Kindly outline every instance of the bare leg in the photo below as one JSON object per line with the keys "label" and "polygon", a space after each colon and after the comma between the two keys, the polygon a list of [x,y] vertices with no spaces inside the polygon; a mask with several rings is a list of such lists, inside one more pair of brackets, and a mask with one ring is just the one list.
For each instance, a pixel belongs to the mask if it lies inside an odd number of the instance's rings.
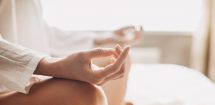
{"label": "bare leg", "polygon": [[124,100],[127,87],[128,74],[129,74],[130,69],[131,65],[131,61],[130,58],[128,58],[126,64],[126,74],[123,78],[116,80],[110,81],[102,86],[102,88],[103,88],[108,99],[108,101],[109,105],[121,105],[125,104],[125,100]]}
{"label": "bare leg", "polygon": [[[27,95],[15,92],[11,92],[0,96],[0,105],[52,105],[107,105],[106,98],[101,89],[92,85],[83,82],[70,80],[60,79],[51,79],[49,80],[43,81],[34,85],[31,90],[29,94]],[[108,99],[108,105],[121,105],[125,103],[124,100],[127,84],[128,74],[130,70],[131,61],[128,58],[126,66],[126,76],[118,80],[111,81],[106,84],[102,86]]]}
{"label": "bare leg", "polygon": [[125,103],[125,105],[135,105],[133,103],[128,101],[128,102]]}
{"label": "bare leg", "polygon": [[0,105],[107,105],[105,96],[102,90],[102,89],[99,88],[90,84],[78,81],[59,79],[50,79],[38,83],[33,86],[29,94],[27,95],[15,92],[8,93],[0,96]]}

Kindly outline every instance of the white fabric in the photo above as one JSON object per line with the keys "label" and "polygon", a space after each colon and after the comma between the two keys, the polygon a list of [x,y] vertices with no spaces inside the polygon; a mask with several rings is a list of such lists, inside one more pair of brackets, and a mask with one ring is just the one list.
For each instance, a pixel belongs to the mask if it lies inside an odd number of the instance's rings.
{"label": "white fabric", "polygon": [[41,10],[40,10],[36,8],[40,8],[40,4],[39,4],[38,0],[1,0],[0,9],[0,33],[2,34],[3,38],[11,42],[16,43],[23,46],[39,51],[44,52],[48,52],[48,47],[45,29],[44,28],[41,15],[42,14]]}
{"label": "white fabric", "polygon": [[7,87],[7,89],[14,90],[25,93],[28,93],[30,87],[28,83],[33,72],[35,70],[38,63],[42,56],[33,52],[22,47],[17,46],[14,44],[18,44],[37,51],[47,54],[51,54],[55,56],[60,56],[70,54],[75,51],[80,50],[85,50],[93,47],[93,41],[94,37],[98,37],[97,33],[87,32],[66,32],[56,28],[50,27],[43,21],[42,14],[42,10],[41,5],[39,0],[0,0],[0,33],[5,40],[1,39],[0,52],[0,93],[4,90],[2,87]]}
{"label": "white fabric", "polygon": [[132,101],[136,105],[215,105],[215,99],[214,101],[215,93],[215,84],[213,83],[206,77],[196,70],[190,69],[182,66],[167,64],[133,64],[129,76],[128,86],[127,93],[127,99]]}
{"label": "white fabric", "polygon": [[41,56],[39,53],[37,54],[29,49],[27,49],[23,47],[15,45],[1,38],[0,39],[0,92],[2,92],[8,90],[13,90],[18,91],[24,93],[28,93],[31,86],[31,82],[30,80],[32,75],[36,68],[39,61],[44,57],[41,53]]}
{"label": "white fabric", "polygon": [[63,56],[68,55],[76,51],[85,50],[86,50],[93,47],[93,41],[95,34],[96,36],[95,32],[85,32],[63,31],[59,29],[55,28],[53,28],[46,26],[49,40],[49,50],[51,55],[54,56]]}
{"label": "white fabric", "polygon": [[[28,93],[29,90],[32,84],[30,84],[31,77],[39,61],[43,56],[36,54],[31,51],[16,45],[14,44],[18,44],[47,54],[50,53],[49,49],[49,44],[47,39],[47,35],[57,42],[61,42],[57,40],[61,35],[66,33],[57,29],[45,26],[47,25],[43,23],[41,7],[39,0],[0,0],[0,32],[3,38],[13,43],[10,43],[2,39],[1,38],[0,53],[0,92],[3,92],[7,90],[13,90],[18,91],[24,93]],[[57,43],[61,51],[62,50],[67,48],[63,47],[67,44],[67,47],[71,45],[71,50],[74,41],[71,37],[69,43],[63,44]],[[89,45],[85,47],[90,47],[90,37],[85,39],[81,41]],[[54,41],[50,41],[50,45],[54,45],[56,48]],[[51,50],[55,53],[52,53],[56,55],[57,50]],[[77,39],[75,40],[80,40],[84,38],[80,37]],[[83,49],[79,42],[79,47]],[[53,49],[52,46],[50,49]],[[77,46],[77,44],[74,45]]]}
{"label": "white fabric", "polygon": [[[64,55],[79,50],[85,50],[93,47],[93,40],[95,37],[99,37],[102,35],[100,34],[98,35],[94,32],[83,32],[65,31],[52,27],[49,26],[44,22],[42,14],[42,10],[40,2],[40,0],[1,0],[0,9],[0,32],[6,40],[17,43],[24,46],[38,51],[45,52],[49,54],[58,55]],[[104,37],[104,35],[101,36]]]}
{"label": "white fabric", "polygon": [[211,25],[210,30],[211,30],[210,39],[209,38],[210,42],[210,50],[208,51],[210,51],[209,55],[210,53],[209,57],[210,57],[209,61],[210,59],[209,63],[210,61],[209,68],[209,76],[215,83],[215,2],[214,0],[210,0],[210,4],[209,2],[208,5],[211,5],[207,7],[211,9],[211,16],[210,14],[211,18],[210,16],[211,21]]}
{"label": "white fabric", "polygon": [[46,40],[45,33],[41,19],[41,11],[36,9],[40,6],[39,2],[31,0],[0,0],[0,33],[2,34],[3,40],[1,37],[0,44],[0,92],[9,91],[13,90],[14,91],[18,91],[23,93],[27,93],[30,89],[31,85],[31,77],[37,66],[39,62],[45,55],[37,53],[34,51],[17,45],[18,44],[44,53],[48,53],[48,45]]}

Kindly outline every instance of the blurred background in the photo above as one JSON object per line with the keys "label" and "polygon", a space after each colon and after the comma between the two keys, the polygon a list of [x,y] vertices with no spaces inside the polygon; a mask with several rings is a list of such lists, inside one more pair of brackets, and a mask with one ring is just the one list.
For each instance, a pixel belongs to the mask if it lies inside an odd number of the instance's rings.
{"label": "blurred background", "polygon": [[208,76],[213,80],[215,80],[215,61],[214,52],[215,46],[214,41],[215,41],[213,28],[215,24],[213,22],[214,18],[215,5],[212,0],[42,0],[43,14],[44,17],[49,24],[64,30],[99,30],[104,31],[113,30],[124,26],[133,25],[143,25],[145,33],[141,45],[135,46],[132,52],[132,58],[135,63],[146,63],[152,64],[156,63],[167,64],[165,63],[172,64],[182,65],[188,67],[193,68]]}
{"label": "blurred background", "polygon": [[[106,97],[114,99],[108,102],[118,102],[117,98],[124,99],[124,94],[119,94],[126,92],[125,97],[126,101],[130,101],[136,105],[215,105],[215,45],[215,0],[41,0],[42,6],[39,0],[4,0],[1,13],[5,14],[0,16],[2,24],[0,24],[1,33],[7,35],[7,33],[22,36],[19,38],[9,38],[9,39],[27,47],[37,48],[44,51],[49,50],[52,56],[65,56],[75,51],[82,50],[93,47],[93,44],[100,43],[92,38],[104,38],[108,35],[117,34],[112,32],[120,28],[128,26],[143,26],[144,32],[141,43],[133,46],[130,54],[133,61],[131,67],[128,77],[115,82],[110,82],[107,88]],[[49,34],[49,41],[42,37],[46,34]],[[43,18],[40,17],[41,15],[40,7],[42,7]],[[44,46],[46,41],[51,46]],[[125,32],[129,38],[130,32]],[[44,18],[46,23],[40,21]],[[54,27],[46,27],[47,24]],[[87,35],[83,38],[79,35]],[[105,32],[103,35],[98,32]],[[96,31],[91,34],[90,31]],[[77,41],[71,40],[77,38]],[[79,44],[83,46],[76,46]],[[124,86],[127,86],[125,90]],[[77,32],[82,31],[82,33]]]}

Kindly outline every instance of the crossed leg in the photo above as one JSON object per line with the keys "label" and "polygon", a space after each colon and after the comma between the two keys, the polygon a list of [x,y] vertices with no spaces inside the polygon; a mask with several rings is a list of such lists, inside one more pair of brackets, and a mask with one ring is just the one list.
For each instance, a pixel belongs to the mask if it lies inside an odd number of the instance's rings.
{"label": "crossed leg", "polygon": [[[127,60],[126,69],[126,73],[124,77],[120,79],[111,81],[102,86],[103,90],[100,88],[96,86],[86,83],[78,81],[62,79],[58,79],[54,78],[36,83],[31,89],[30,93],[26,95],[16,92],[11,92],[0,96],[0,105],[121,105],[125,104],[125,99],[124,101],[126,91],[128,75],[130,70],[131,63],[130,59]],[[107,104],[107,100],[108,98],[108,103],[110,104]]]}
{"label": "crossed leg", "polygon": [[51,78],[53,79],[46,80],[35,84],[31,89],[30,93],[26,95],[21,93],[13,92],[8,93],[0,96],[0,105],[107,105],[106,98],[102,89],[96,86],[86,83],[78,81],[59,79]]}
{"label": "crossed leg", "polygon": [[126,72],[123,78],[117,80],[113,80],[108,82],[101,87],[103,88],[108,99],[108,101],[109,105],[132,105],[132,103],[126,103],[124,98],[125,98],[126,91],[127,87],[128,78],[130,70],[131,64],[131,60],[132,59],[128,58],[126,64]]}

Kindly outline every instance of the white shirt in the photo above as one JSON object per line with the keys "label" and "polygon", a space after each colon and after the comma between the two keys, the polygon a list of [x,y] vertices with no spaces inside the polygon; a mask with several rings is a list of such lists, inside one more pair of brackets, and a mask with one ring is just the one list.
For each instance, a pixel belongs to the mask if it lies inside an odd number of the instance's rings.
{"label": "white shirt", "polygon": [[35,70],[40,59],[44,57],[43,55],[37,54],[33,51],[17,45],[11,43],[1,38],[0,39],[0,92],[2,92],[8,90],[13,90],[25,93],[28,93],[32,85],[31,81],[31,77],[34,71]]}
{"label": "white shirt", "polygon": [[[57,56],[66,55],[64,54],[69,54],[74,51],[81,50],[85,50],[93,46],[93,37],[96,33],[84,32],[80,33],[72,32],[65,32],[55,28],[49,27],[43,22],[41,6],[39,0],[0,0],[0,32],[3,38],[1,38],[0,43],[0,92],[4,91],[3,88],[6,89],[18,91],[24,93],[28,93],[32,84],[30,82],[30,78],[35,70],[39,62],[44,56],[35,52],[38,51],[47,54],[51,54]],[[74,33],[76,35],[70,35]]]}
{"label": "white shirt", "polygon": [[[31,86],[31,77],[37,66],[40,60],[43,56],[34,52],[39,51],[44,53],[48,53],[48,47],[47,40],[45,36],[45,32],[40,18],[41,11],[35,9],[39,6],[38,2],[33,1],[29,0],[0,0],[0,32],[3,38],[0,39],[0,92],[7,90],[13,90],[18,91],[24,93],[28,93]],[[18,44],[35,50],[35,51],[19,46]]]}

